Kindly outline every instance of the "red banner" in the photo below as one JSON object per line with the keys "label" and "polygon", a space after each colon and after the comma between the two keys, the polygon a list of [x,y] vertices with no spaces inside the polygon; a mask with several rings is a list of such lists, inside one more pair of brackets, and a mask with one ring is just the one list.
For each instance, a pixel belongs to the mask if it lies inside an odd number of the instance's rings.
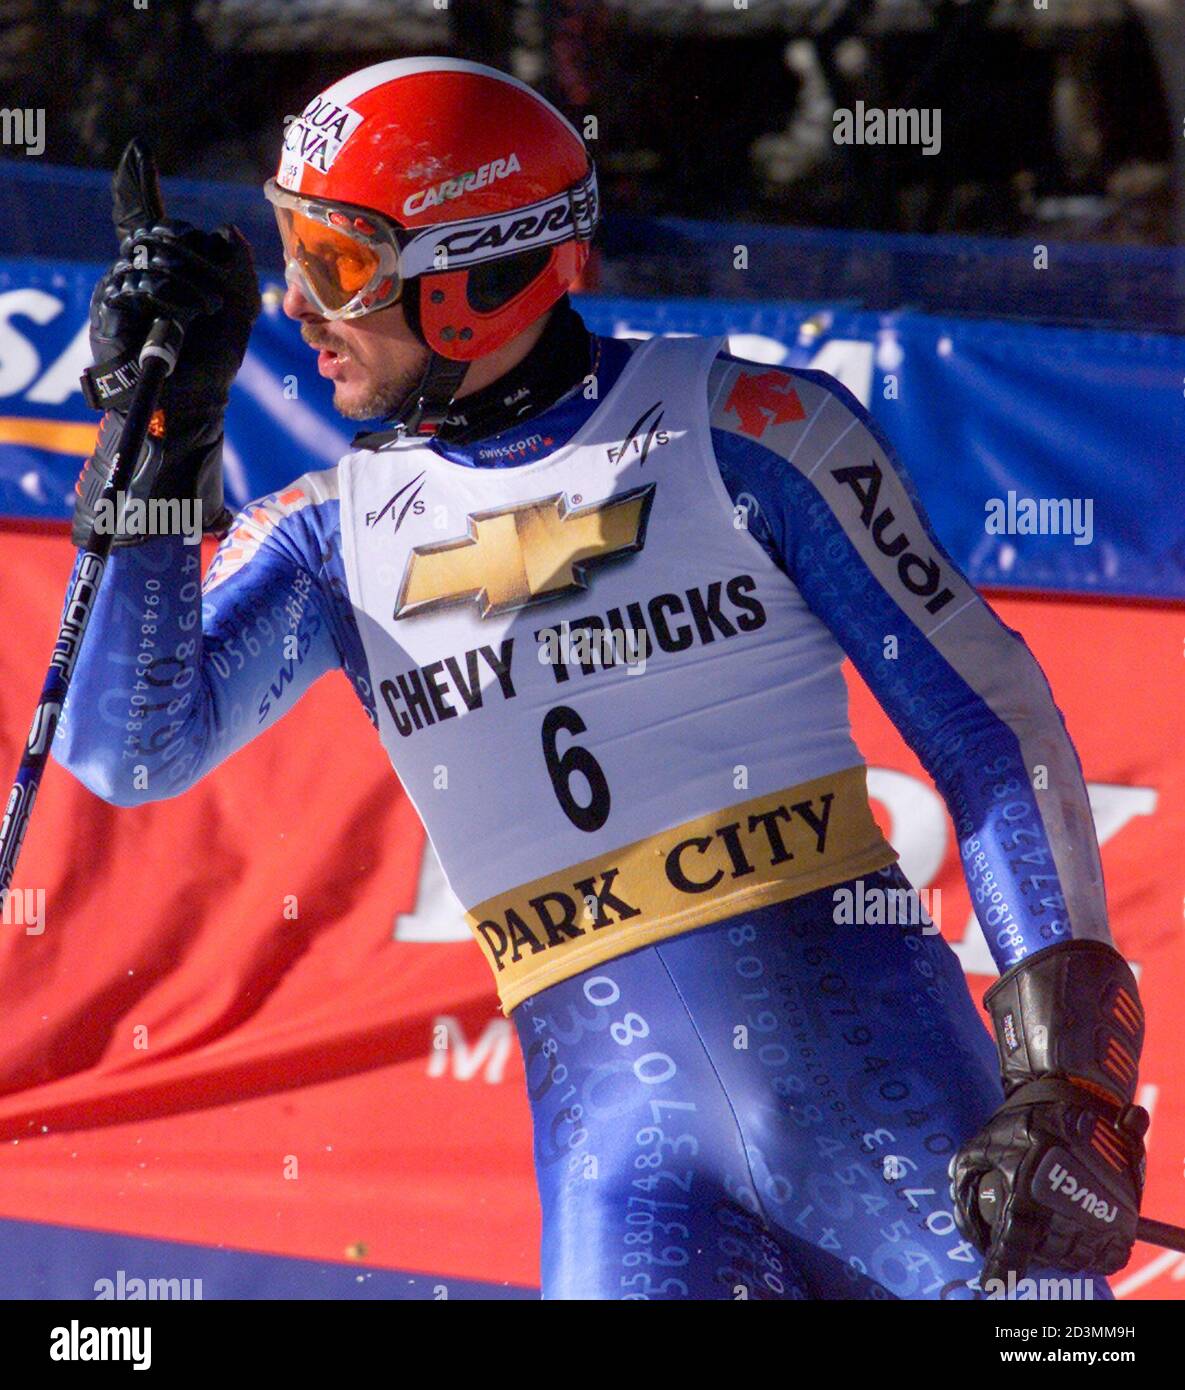
{"label": "red banner", "polygon": [[[483,962],[464,932],[417,820],[344,676],[321,681],[293,714],[180,799],[131,810],[106,807],[54,764],[47,772],[0,935],[0,1217],[527,1286],[537,1281],[538,1223],[520,1057]],[[1180,845],[1185,837],[1185,759],[1170,693],[1180,682],[1181,608],[1043,599],[1000,600],[1000,615],[1024,634],[1048,673],[1090,783],[1117,943],[1138,970],[1149,1019],[1141,1098],[1152,1112],[1146,1212],[1184,1224],[1185,1068],[1176,1039],[1175,1001],[1185,990]],[[958,869],[951,827],[930,781],[854,676],[853,725],[870,765],[876,807],[917,886],[940,889],[943,931],[959,952],[978,998],[992,970]],[[0,600],[0,775],[14,770],[48,657],[72,553],[65,535],[6,528]],[[1120,1296],[1170,1298],[1185,1295],[1185,1258],[1143,1246],[1113,1283]]]}

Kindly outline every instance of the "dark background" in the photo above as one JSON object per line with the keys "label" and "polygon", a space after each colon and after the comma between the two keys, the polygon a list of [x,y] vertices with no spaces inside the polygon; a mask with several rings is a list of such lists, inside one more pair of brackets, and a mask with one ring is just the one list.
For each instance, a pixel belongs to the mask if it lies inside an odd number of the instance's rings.
{"label": "dark background", "polygon": [[[444,52],[490,63],[532,82],[578,122],[591,113],[600,123],[595,152],[607,208],[623,213],[904,232],[952,233],[1157,246],[1185,243],[1185,3],[1169,0],[1042,0],[593,0],[446,0],[313,0],[148,0],[144,11],[123,0],[0,0],[0,106],[46,108],[46,162],[108,170],[133,132],[150,138],[164,173],[258,183],[274,171],[282,118],[344,72],[388,57]],[[942,153],[925,158],[919,150],[835,146],[830,113],[859,99],[881,107],[940,107]]]}

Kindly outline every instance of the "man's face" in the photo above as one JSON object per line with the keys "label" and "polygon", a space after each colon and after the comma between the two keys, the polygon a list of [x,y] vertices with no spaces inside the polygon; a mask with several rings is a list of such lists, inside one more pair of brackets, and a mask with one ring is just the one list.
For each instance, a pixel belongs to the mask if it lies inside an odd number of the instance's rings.
{"label": "man's face", "polygon": [[297,286],[290,283],[283,300],[284,313],[300,322],[303,341],[318,349],[318,373],[334,382],[334,408],[349,420],[364,421],[389,415],[421,379],[431,353],[413,334],[407,323],[402,305],[398,303],[353,320],[325,320]]}

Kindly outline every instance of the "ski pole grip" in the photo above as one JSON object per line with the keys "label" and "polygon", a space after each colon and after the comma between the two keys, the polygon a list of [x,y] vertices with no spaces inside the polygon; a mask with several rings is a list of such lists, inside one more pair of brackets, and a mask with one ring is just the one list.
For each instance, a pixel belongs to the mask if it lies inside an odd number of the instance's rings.
{"label": "ski pole grip", "polygon": [[165,364],[165,376],[171,374],[176,365],[183,339],[183,331],[180,325],[171,319],[161,318],[154,321],[139,355],[139,364],[142,369],[148,360],[155,357],[163,360]]}

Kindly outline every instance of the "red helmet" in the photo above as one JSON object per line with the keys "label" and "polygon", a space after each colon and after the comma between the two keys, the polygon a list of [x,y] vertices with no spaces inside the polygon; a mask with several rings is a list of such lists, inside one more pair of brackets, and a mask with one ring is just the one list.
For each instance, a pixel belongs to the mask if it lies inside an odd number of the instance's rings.
{"label": "red helmet", "polygon": [[401,300],[411,326],[434,353],[458,365],[488,354],[517,336],[561,298],[585,265],[599,213],[595,172],[578,132],[557,110],[523,83],[491,68],[451,58],[416,58],[378,63],[335,82],[287,124],[279,169],[264,191],[276,208],[290,279],[294,278],[326,318],[354,318]]}

